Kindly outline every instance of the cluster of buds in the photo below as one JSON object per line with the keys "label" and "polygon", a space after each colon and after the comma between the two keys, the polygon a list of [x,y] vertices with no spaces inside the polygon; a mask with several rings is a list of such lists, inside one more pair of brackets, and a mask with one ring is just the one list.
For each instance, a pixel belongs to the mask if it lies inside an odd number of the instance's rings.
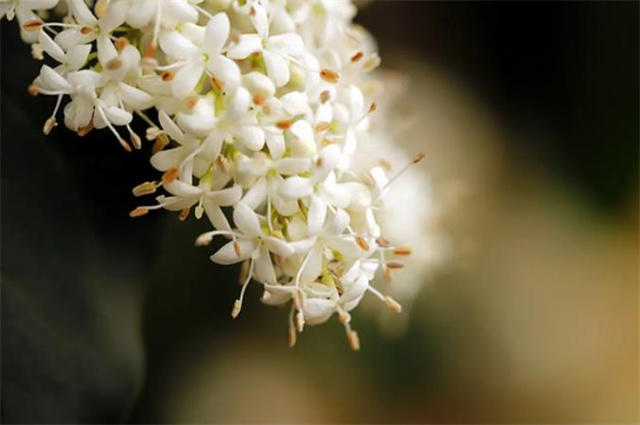
{"label": "cluster of buds", "polygon": [[[180,220],[206,217],[213,228],[195,239],[196,246],[208,246],[216,236],[228,240],[210,259],[217,264],[241,264],[241,289],[230,314],[235,318],[240,313],[247,285],[253,281],[263,287],[262,301],[269,305],[290,304],[289,325],[290,346],[305,326],[322,323],[335,314],[345,328],[350,347],[359,350],[358,334],[352,329],[350,313],[367,292],[380,299],[392,312],[399,313],[402,305],[371,285],[377,272],[390,281],[393,270],[405,266],[401,258],[412,250],[382,236],[378,215],[387,208],[384,195],[405,169],[423,159],[420,153],[392,175],[384,164],[356,172],[352,164],[363,148],[359,144],[367,135],[377,107],[370,73],[381,63],[373,42],[363,30],[352,23],[356,7],[345,0],[97,0],[91,9],[83,0],[66,0],[66,15],[58,22],[47,22],[33,10],[54,8],[58,0],[0,0],[0,13],[10,19],[17,15],[24,40],[32,44],[33,57],[57,63],[43,66],[29,89],[29,93],[56,96],[56,105],[43,130],[46,135],[57,125],[60,105],[68,98],[62,112],[64,125],[81,136],[95,129],[108,128],[125,150],[141,149],[144,138],[151,144],[151,163],[161,174],[160,180],[141,183],[132,190],[135,196],[159,195],[130,212],[130,217],[139,217],[159,208],[177,212]],[[150,126],[141,137],[129,126],[135,114]]]}

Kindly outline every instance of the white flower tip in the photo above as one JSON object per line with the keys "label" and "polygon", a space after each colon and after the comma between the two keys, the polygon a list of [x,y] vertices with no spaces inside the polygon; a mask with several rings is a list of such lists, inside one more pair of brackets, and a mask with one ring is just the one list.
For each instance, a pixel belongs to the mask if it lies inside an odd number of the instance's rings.
{"label": "white flower tip", "polygon": [[46,120],[44,125],[43,128],[43,132],[46,136],[47,135],[51,132],[54,127],[58,125],[57,121],[56,121],[55,117],[51,117]]}
{"label": "white flower tip", "polygon": [[389,296],[385,296],[384,300],[389,310],[395,313],[401,313],[402,311],[402,307],[400,303],[399,303],[391,297]]}
{"label": "white flower tip", "polygon": [[347,334],[348,341],[350,348],[354,351],[360,351],[360,344],[359,337],[356,331],[352,330],[349,330]]}
{"label": "white flower tip", "polygon": [[242,302],[238,299],[236,300],[235,301],[232,310],[231,315],[233,319],[237,318],[241,310],[242,306]]}

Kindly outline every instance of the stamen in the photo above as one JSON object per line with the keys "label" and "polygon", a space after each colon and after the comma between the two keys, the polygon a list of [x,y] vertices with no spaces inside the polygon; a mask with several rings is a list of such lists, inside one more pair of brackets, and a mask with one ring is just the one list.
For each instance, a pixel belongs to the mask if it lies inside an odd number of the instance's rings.
{"label": "stamen", "polygon": [[85,26],[80,29],[80,33],[83,35],[86,35],[93,31],[93,29],[91,27]]}
{"label": "stamen", "polygon": [[384,277],[385,281],[389,283],[390,282],[393,280],[392,277],[391,270],[389,267],[385,266],[383,268]]}
{"label": "stamen", "polygon": [[151,181],[149,182],[144,182],[138,185],[132,189],[132,192],[134,196],[138,197],[147,195],[155,193],[155,192],[157,188],[158,187],[156,182]]}
{"label": "stamen", "polygon": [[398,247],[393,250],[393,253],[397,255],[411,255],[412,251],[411,247],[405,246],[401,246],[403,247]]}
{"label": "stamen", "polygon": [[103,17],[107,14],[108,10],[108,1],[106,0],[98,0],[95,5],[94,10],[98,18],[102,18]]}
{"label": "stamen", "polygon": [[334,71],[325,68],[320,71],[320,77],[324,80],[330,83],[337,83],[340,77],[338,73]]}
{"label": "stamen", "polygon": [[219,80],[214,77],[211,77],[210,81],[211,81],[212,86],[216,88],[219,91],[223,89],[223,85],[222,84]]}
{"label": "stamen", "polygon": [[376,102],[372,102],[370,105],[368,112],[368,113],[372,113],[376,111],[377,109],[377,104]]}
{"label": "stamen", "polygon": [[416,164],[422,160],[424,158],[425,154],[421,152],[422,153],[418,153],[413,159],[412,161],[415,165]]}
{"label": "stamen", "polygon": [[236,254],[239,258],[242,254],[241,249],[239,244],[236,239],[235,241],[234,239],[233,243],[233,247]]}
{"label": "stamen", "polygon": [[117,50],[120,51],[124,49],[128,44],[129,46],[129,40],[125,37],[118,37],[115,42],[114,44]]}
{"label": "stamen", "polygon": [[254,263],[253,259],[250,260],[249,270],[248,275],[246,279],[243,284],[239,297],[234,303],[231,315],[234,320],[240,313],[245,292],[248,285],[251,280]]}
{"label": "stamen", "polygon": [[338,307],[338,318],[339,320],[343,325],[349,323],[351,319],[351,318],[350,314],[342,309],[343,308]]}
{"label": "stamen", "polygon": [[252,100],[254,104],[260,106],[264,104],[265,102],[265,100],[263,96],[259,95],[255,95]]}
{"label": "stamen", "polygon": [[396,181],[410,166],[419,163],[423,159],[425,155],[421,152],[416,155],[411,161],[403,167],[393,176],[389,179],[382,189],[381,192],[376,199],[376,201],[380,199],[384,194],[390,185]]}
{"label": "stamen", "polygon": [[161,73],[161,79],[166,82],[168,81],[172,81],[175,75],[173,72],[169,71],[165,71]]}
{"label": "stamen", "polygon": [[43,134],[48,135],[54,127],[58,124],[54,116],[47,118],[43,127]]}
{"label": "stamen", "polygon": [[89,132],[93,130],[93,124],[91,121],[88,125],[79,129],[78,128],[77,134],[81,137],[82,137],[86,136]]}
{"label": "stamen", "polygon": [[385,296],[384,300],[389,310],[395,313],[401,313],[402,311],[402,306],[395,300],[391,297],[389,296]]}
{"label": "stamen", "polygon": [[145,207],[138,207],[133,210],[129,212],[129,217],[135,218],[136,217],[144,216],[145,215],[149,212],[149,208]]}
{"label": "stamen", "polygon": [[296,333],[296,329],[294,325],[294,320],[295,304],[296,303],[292,302],[291,307],[289,314],[288,320],[289,324],[289,346],[291,349],[294,345],[295,347],[297,337]]}
{"label": "stamen", "polygon": [[328,90],[324,90],[326,91],[321,92],[320,97],[320,102],[324,104],[325,103],[330,100],[330,93]]}
{"label": "stamen", "polygon": [[375,53],[371,55],[364,61],[363,67],[365,71],[369,72],[373,70],[379,66],[381,62],[380,56],[376,53]]}
{"label": "stamen", "polygon": [[33,96],[37,96],[39,94],[40,90],[36,85],[32,84],[31,83],[28,87],[28,93]]}
{"label": "stamen", "polygon": [[31,54],[34,59],[39,60],[44,60],[44,51],[42,47],[39,43],[34,43],[32,44],[31,45]]}
{"label": "stamen", "polygon": [[178,175],[178,168],[174,167],[166,171],[162,176],[162,181],[164,185],[167,185],[171,183],[177,179]]}
{"label": "stamen", "polygon": [[131,129],[127,123],[127,128],[129,131],[131,138],[131,142],[133,145],[135,149],[141,149],[142,144],[141,143],[141,138],[134,132]]}

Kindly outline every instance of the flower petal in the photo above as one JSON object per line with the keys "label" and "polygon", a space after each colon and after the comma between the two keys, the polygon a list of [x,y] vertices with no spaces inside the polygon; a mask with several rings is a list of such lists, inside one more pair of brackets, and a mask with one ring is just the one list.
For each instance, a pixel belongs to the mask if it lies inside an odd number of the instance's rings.
{"label": "flower petal", "polygon": [[255,244],[253,240],[245,239],[239,239],[236,241],[232,241],[227,243],[209,258],[214,262],[218,264],[227,265],[240,262],[250,258],[255,249]]}
{"label": "flower petal", "polygon": [[285,199],[290,200],[294,200],[311,195],[313,192],[313,183],[311,179],[297,176],[293,176],[285,179],[279,186],[279,194]]}
{"label": "flower petal", "polygon": [[281,56],[266,50],[263,53],[264,61],[268,76],[274,83],[276,87],[280,87],[288,83],[290,77],[290,73],[288,61]]}
{"label": "flower petal", "polygon": [[63,50],[43,29],[38,32],[38,41],[39,43],[47,54],[59,62],[64,63],[66,58]]}
{"label": "flower petal", "polygon": [[311,195],[307,218],[308,230],[307,230],[309,235],[314,235],[319,233],[324,223],[326,215],[327,207],[326,201],[320,197],[315,195]]}
{"label": "flower petal", "polygon": [[261,235],[260,223],[257,214],[247,205],[240,202],[235,206],[233,213],[233,220],[235,225],[242,233],[248,237],[256,237]]}
{"label": "flower petal", "polygon": [[230,206],[234,205],[239,202],[242,196],[242,187],[236,184],[232,187],[216,191],[207,192],[207,196],[209,200],[217,205],[222,206]]}
{"label": "flower petal", "polygon": [[230,33],[230,24],[228,16],[223,11],[211,17],[206,27],[203,46],[206,52],[212,55],[217,55],[222,49]]}
{"label": "flower petal", "polygon": [[328,320],[335,310],[336,307],[335,302],[328,299],[320,298],[308,298],[303,301],[303,309],[302,309],[306,323],[310,325],[320,324]]}
{"label": "flower petal", "polygon": [[212,55],[206,63],[207,70],[228,89],[239,85],[241,77],[241,73],[237,64],[232,60],[222,55]]}
{"label": "flower petal", "polygon": [[119,81],[118,85],[121,97],[126,106],[127,106],[134,110],[142,110],[150,108],[153,105],[154,99],[152,96],[141,90],[125,83]]}
{"label": "flower petal", "polygon": [[311,163],[310,158],[282,158],[275,163],[275,167],[278,173],[282,175],[292,175],[306,172],[310,169]]}
{"label": "flower petal", "polygon": [[254,278],[260,282],[275,285],[277,282],[275,271],[273,266],[269,252],[266,246],[262,245],[259,250],[259,254],[255,261],[254,270]]}
{"label": "flower petal", "polygon": [[158,111],[158,116],[160,124],[165,133],[172,139],[181,143],[185,135],[182,131],[169,116],[167,113],[162,110]]}
{"label": "flower petal", "polygon": [[217,230],[223,230],[230,231],[231,227],[228,221],[221,208],[208,198],[203,198],[203,206],[209,220],[213,227]]}
{"label": "flower petal", "polygon": [[254,52],[258,52],[262,50],[262,40],[259,35],[255,34],[242,34],[237,43],[231,46],[227,51],[226,56],[231,59],[243,59],[247,57]]}
{"label": "flower petal", "polygon": [[174,96],[180,99],[184,98],[192,92],[198,83],[204,71],[204,65],[200,63],[188,63],[180,69],[175,75],[172,81],[172,92]]}

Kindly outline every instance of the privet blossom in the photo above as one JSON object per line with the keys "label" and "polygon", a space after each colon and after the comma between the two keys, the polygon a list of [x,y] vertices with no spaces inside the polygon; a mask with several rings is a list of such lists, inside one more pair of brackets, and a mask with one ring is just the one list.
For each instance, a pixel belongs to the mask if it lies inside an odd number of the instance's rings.
{"label": "privet blossom", "polygon": [[[402,312],[400,304],[371,285],[378,272],[390,281],[394,270],[405,266],[401,258],[412,250],[384,237],[378,222],[387,207],[385,197],[404,170],[422,158],[420,153],[393,175],[384,161],[362,172],[352,167],[363,139],[370,138],[370,121],[376,119],[377,106],[370,73],[381,63],[372,41],[362,29],[352,24],[355,8],[349,1],[329,0],[98,0],[91,9],[83,0],[61,0],[65,16],[58,22],[45,22],[43,10],[57,6],[57,0],[0,0],[0,13],[10,21],[16,15],[24,41],[31,44],[33,57],[46,60],[29,89],[30,93],[56,97],[55,108],[42,129],[48,135],[61,120],[67,128],[83,136],[94,129],[106,128],[126,151],[142,148],[144,138],[151,143],[151,163],[161,174],[160,180],[141,183],[132,190],[138,197],[164,192],[130,212],[130,217],[139,217],[159,208],[178,212],[180,221],[192,216],[208,219],[212,229],[196,238],[195,245],[205,247],[218,237],[227,241],[210,259],[222,265],[241,263],[241,290],[232,307],[232,318],[241,312],[246,288],[252,281],[263,287],[262,302],[269,305],[289,304],[289,342],[292,347],[304,326],[322,323],[335,314],[344,326],[350,347],[359,350],[358,334],[352,329],[350,313],[368,292],[379,299],[394,313]],[[142,138],[130,125],[135,115],[149,124]]]}

